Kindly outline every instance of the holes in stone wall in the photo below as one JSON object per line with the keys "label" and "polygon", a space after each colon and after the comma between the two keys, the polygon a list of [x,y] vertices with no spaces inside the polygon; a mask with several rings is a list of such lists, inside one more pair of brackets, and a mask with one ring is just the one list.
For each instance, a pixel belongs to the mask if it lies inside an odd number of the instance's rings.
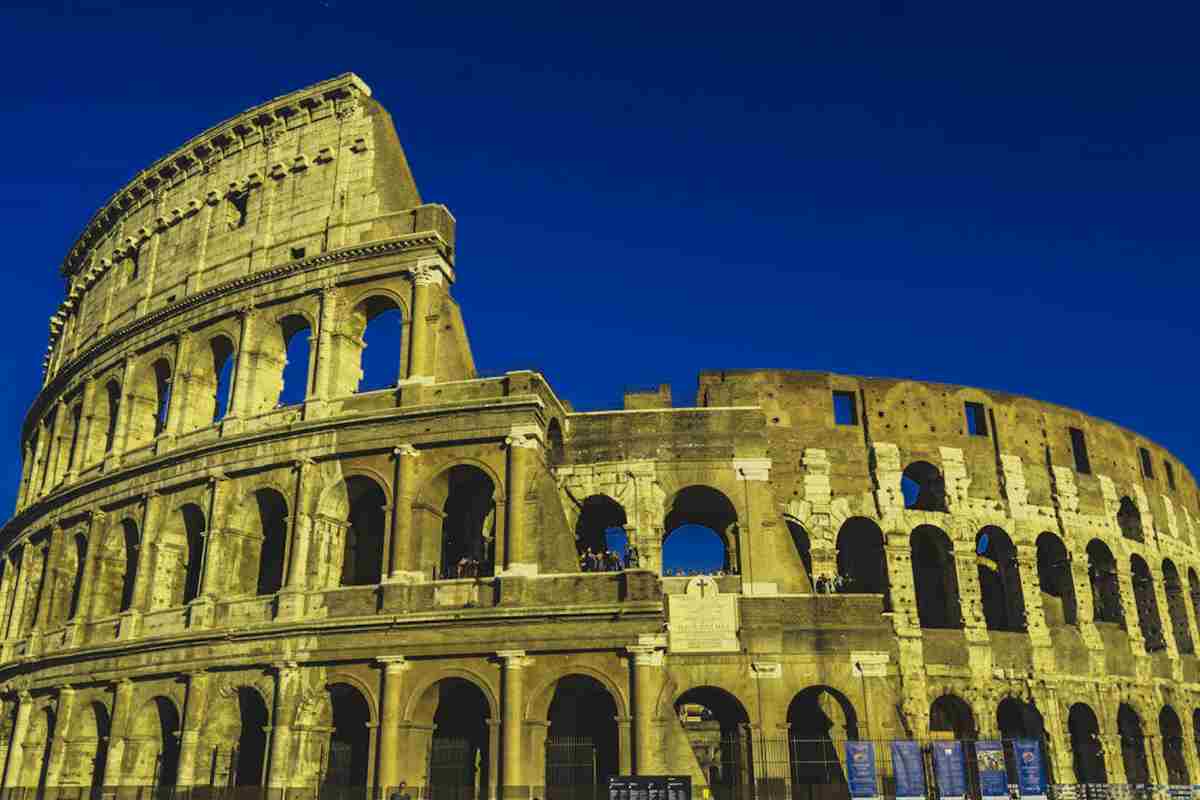
{"label": "holes in stone wall", "polygon": [[840,425],[846,425],[853,426],[858,424],[858,415],[856,398],[854,392],[833,390],[832,396],[835,424]]}
{"label": "holes in stone wall", "polygon": [[307,399],[310,384],[312,328],[307,319],[299,315],[290,315],[280,322],[280,330],[283,342],[284,362],[277,405],[284,406],[302,403]]}
{"label": "holes in stone wall", "polygon": [[988,428],[986,410],[983,404],[974,402],[965,402],[964,409],[968,435],[988,437]]}
{"label": "holes in stone wall", "polygon": [[1090,474],[1091,470],[1088,455],[1085,437],[1083,431],[1077,428],[1068,428],[1071,444],[1073,457],[1076,471],[1082,474]]}
{"label": "holes in stone wall", "polygon": [[1088,574],[1092,592],[1093,610],[1093,618],[1095,622],[1105,622],[1125,625],[1120,586],[1115,559],[1110,549],[1100,539],[1094,539],[1087,545]]}
{"label": "holes in stone wall", "polygon": [[1140,542],[1144,541],[1144,536],[1140,512],[1129,496],[1121,497],[1116,520],[1123,537]]}
{"label": "holes in stone wall", "polygon": [[939,470],[929,462],[916,461],[904,469],[901,480],[901,488],[906,508],[915,510],[945,512],[947,509],[945,495],[945,482]]}
{"label": "holes in stone wall", "polygon": [[1139,450],[1142,476],[1147,479],[1151,480],[1154,478],[1152,458],[1147,448],[1141,447]]}

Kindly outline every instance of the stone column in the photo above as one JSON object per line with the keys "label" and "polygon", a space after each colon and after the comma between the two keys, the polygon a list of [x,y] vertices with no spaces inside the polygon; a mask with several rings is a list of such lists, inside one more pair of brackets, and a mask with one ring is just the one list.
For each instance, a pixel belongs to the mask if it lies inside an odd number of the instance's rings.
{"label": "stone column", "polygon": [[28,728],[33,705],[32,697],[28,691],[23,690],[18,693],[18,706],[11,740],[9,744],[7,761],[3,781],[3,790],[12,789],[17,785],[23,763],[23,744]]}
{"label": "stone column", "polygon": [[133,711],[132,704],[134,684],[129,679],[123,679],[115,684],[112,717],[110,723],[110,734],[105,767],[105,786],[120,786],[122,782],[122,769],[126,734]]}
{"label": "stone column", "polygon": [[959,599],[959,609],[962,616],[965,636],[968,646],[969,664],[974,681],[990,681],[993,676],[993,655],[982,602],[982,596],[972,536],[970,544],[963,536],[951,536],[957,546],[952,556],[956,571]]}
{"label": "stone column", "polygon": [[412,271],[413,288],[410,358],[406,382],[417,383],[432,383],[435,379],[436,368],[431,359],[432,344],[436,334],[429,324],[429,318],[434,310],[431,306],[431,287],[442,285],[443,277],[441,270],[442,262],[440,258],[420,260]]}
{"label": "stone column", "polygon": [[523,717],[524,689],[523,670],[533,661],[521,650],[498,651],[497,656],[502,662],[501,730],[500,735],[502,800],[525,797],[526,787],[523,772]]}
{"label": "stone column", "polygon": [[638,644],[626,648],[632,660],[630,694],[633,706],[632,713],[633,743],[632,756],[634,775],[658,775],[665,768],[661,756],[665,743],[657,740],[655,705],[662,686],[664,663],[663,636],[642,636]]}
{"label": "stone column", "polygon": [[280,619],[294,619],[304,615],[306,592],[308,585],[308,565],[313,523],[307,510],[310,506],[308,499],[314,485],[318,484],[317,465],[312,459],[305,458],[294,462],[293,471],[295,477],[291,533],[286,582],[279,596],[278,615]]}
{"label": "stone column", "polygon": [[75,611],[71,621],[74,626],[69,638],[69,644],[77,646],[82,643],[83,624],[89,620],[97,572],[103,540],[103,531],[106,515],[100,511],[89,512],[88,521],[87,546],[84,564],[80,573],[80,584]]}
{"label": "stone column", "polygon": [[216,594],[220,591],[220,545],[226,494],[231,484],[228,478],[218,472],[209,478],[209,505],[207,517],[207,530],[202,534],[203,542],[198,595],[190,604],[189,617],[189,627],[205,627],[211,624]]}
{"label": "stone column", "polygon": [[12,593],[8,608],[5,623],[5,640],[19,639],[21,636],[20,621],[23,614],[27,591],[29,565],[31,561],[30,550],[30,545],[26,544],[20,551],[22,558],[14,560],[10,555],[8,566],[8,571],[13,571],[12,582]]}
{"label": "stone column", "polygon": [[195,768],[199,735],[206,711],[207,699],[210,675],[202,670],[187,673],[187,692],[182,727],[176,785],[181,789],[193,786],[195,782]]}
{"label": "stone column", "polygon": [[331,285],[325,287],[320,296],[320,308],[317,331],[315,333],[315,365],[312,389],[306,405],[306,419],[309,409],[315,410],[320,409],[331,396],[334,363],[333,352],[333,331],[336,324],[336,315],[339,297],[336,288]]}
{"label": "stone column", "polygon": [[401,705],[404,672],[411,666],[403,656],[387,656],[376,659],[383,667],[383,683],[379,735],[379,767],[375,782],[379,790],[385,797],[402,780],[413,783],[413,776],[409,774],[413,766],[401,743],[401,727],[403,712]]}
{"label": "stone column", "polygon": [[105,457],[105,470],[109,471],[119,466],[121,456],[126,449],[126,441],[133,409],[136,404],[134,389],[136,362],[134,358],[128,358],[125,362],[122,380],[120,388],[120,399],[117,411],[117,420],[114,432],[112,449]]}
{"label": "stone column", "polygon": [[505,441],[507,448],[506,511],[504,568],[503,575],[536,575],[539,567],[533,543],[527,535],[525,515],[525,500],[532,477],[533,466],[540,444],[536,436],[540,435],[535,426],[514,426]]}
{"label": "stone column", "polygon": [[43,549],[43,565],[40,591],[38,593],[33,625],[33,632],[43,632],[49,625],[51,621],[51,609],[53,605],[54,596],[58,588],[56,584],[57,570],[57,561],[62,550],[64,534],[62,529],[59,525],[55,525],[51,532],[49,540]]}
{"label": "stone column", "polygon": [[254,340],[256,314],[252,306],[239,310],[241,326],[228,411],[222,422],[222,428],[235,432],[240,429],[241,420],[253,413],[253,403],[254,377],[257,371],[257,344]]}
{"label": "stone column", "polygon": [[82,412],[78,423],[79,429],[76,435],[76,444],[74,458],[69,465],[67,479],[69,483],[75,483],[82,468],[91,463],[90,454],[90,447],[95,416],[94,410],[96,389],[96,378],[92,376],[86,379],[82,396],[81,404]]}
{"label": "stone column", "polygon": [[194,343],[194,336],[186,332],[179,335],[176,344],[176,352],[169,403],[167,423],[164,433],[160,438],[160,443],[166,441],[165,446],[172,446],[175,437],[187,432],[185,425],[186,410],[191,399],[193,381],[192,370],[192,355]]}
{"label": "stone column", "polygon": [[417,489],[417,460],[421,454],[410,444],[404,443],[394,448],[394,482],[393,519],[391,539],[390,567],[387,580],[410,582],[421,581],[424,576],[423,572],[416,568],[414,546],[413,517],[413,503]]}
{"label": "stone column", "polygon": [[[47,788],[60,786],[60,778],[65,761],[68,744],[67,738],[68,732],[72,730],[72,720],[76,691],[69,685],[64,685],[58,690],[56,716],[52,740],[49,745],[49,753],[46,771],[46,784]],[[52,735],[48,730],[47,735]]]}
{"label": "stone column", "polygon": [[288,786],[289,773],[288,762],[291,749],[291,728],[296,706],[296,689],[299,682],[299,669],[296,662],[283,662],[272,666],[275,673],[275,688],[270,737],[270,762],[268,768],[267,786],[271,789],[282,789]]}
{"label": "stone column", "polygon": [[129,610],[122,612],[118,638],[123,640],[137,636],[142,615],[147,611],[149,603],[148,596],[155,565],[152,556],[152,544],[156,536],[154,532],[157,524],[157,507],[160,501],[156,492],[150,491],[142,500],[143,510],[141,522],[134,583]]}

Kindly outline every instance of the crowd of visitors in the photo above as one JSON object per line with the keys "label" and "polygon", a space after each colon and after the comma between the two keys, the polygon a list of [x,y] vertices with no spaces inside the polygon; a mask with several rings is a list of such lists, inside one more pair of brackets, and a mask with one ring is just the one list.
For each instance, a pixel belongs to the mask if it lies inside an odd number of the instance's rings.
{"label": "crowd of visitors", "polygon": [[586,572],[601,572],[637,568],[639,561],[639,555],[636,547],[629,547],[623,560],[619,552],[610,549],[596,550],[588,548],[580,556],[579,562],[581,571]]}
{"label": "crowd of visitors", "polygon": [[444,567],[439,579],[473,578],[490,576],[492,572],[492,566],[490,562],[486,562],[479,559],[463,556],[457,562]]}
{"label": "crowd of visitors", "polygon": [[714,571],[699,569],[665,568],[663,572],[663,577],[687,577],[706,576],[721,577],[737,573],[721,569]]}

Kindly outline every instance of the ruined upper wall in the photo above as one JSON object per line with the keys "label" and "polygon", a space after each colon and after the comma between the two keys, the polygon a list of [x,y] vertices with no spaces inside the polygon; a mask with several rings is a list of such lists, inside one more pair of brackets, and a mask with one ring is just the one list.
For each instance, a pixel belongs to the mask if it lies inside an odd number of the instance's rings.
{"label": "ruined upper wall", "polygon": [[[1141,507],[1140,492],[1153,512],[1155,526],[1164,531],[1176,529],[1180,513],[1200,514],[1200,496],[1194,476],[1177,457],[1145,437],[1120,426],[1065,407],[1009,393],[921,381],[857,377],[818,372],[776,370],[708,371],[699,376],[698,406],[760,405],[765,416],[775,480],[786,480],[790,471],[799,479],[800,460],[806,447],[829,451],[835,496],[873,492],[870,462],[873,445],[885,442],[899,447],[901,466],[924,460],[943,468],[942,447],[961,451],[972,499],[1005,501],[1005,471],[1002,457],[1019,457],[1029,505],[1053,505],[1055,475],[1072,474],[1081,514],[1105,513],[1106,494],[1132,497]],[[850,392],[855,400],[856,424],[836,424],[832,396],[834,392]],[[969,434],[964,406],[976,402],[986,409],[987,435]],[[1083,432],[1091,471],[1076,471],[1070,431],[1072,427]],[[1152,476],[1143,475],[1141,448],[1149,452]]]}
{"label": "ruined upper wall", "polygon": [[77,355],[84,344],[206,288],[337,247],[422,231],[434,231],[452,247],[455,220],[443,206],[424,206],[389,115],[358,77],[350,73],[259,105],[200,134],[138,174],[95,214],[61,266],[68,283],[67,297],[51,319],[46,365],[48,380]]}

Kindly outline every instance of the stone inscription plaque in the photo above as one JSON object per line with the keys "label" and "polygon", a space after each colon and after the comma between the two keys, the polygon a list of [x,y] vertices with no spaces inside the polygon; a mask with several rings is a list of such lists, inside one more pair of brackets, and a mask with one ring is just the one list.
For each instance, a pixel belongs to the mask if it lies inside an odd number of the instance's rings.
{"label": "stone inscription plaque", "polygon": [[732,652],[741,650],[737,632],[737,595],[729,593],[719,593],[717,583],[709,576],[699,576],[689,581],[684,594],[668,595],[668,607],[669,629],[668,648],[670,652],[681,653],[712,652]]}

